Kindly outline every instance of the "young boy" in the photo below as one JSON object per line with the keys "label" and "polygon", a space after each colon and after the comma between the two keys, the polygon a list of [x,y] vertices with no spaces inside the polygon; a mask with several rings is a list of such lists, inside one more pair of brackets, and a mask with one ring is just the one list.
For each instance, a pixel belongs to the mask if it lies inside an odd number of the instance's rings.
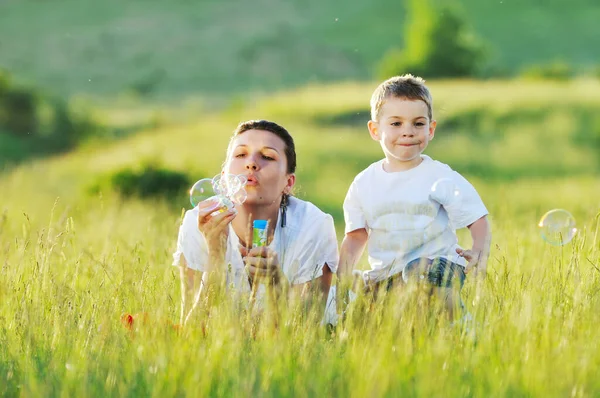
{"label": "young boy", "polygon": [[[368,243],[370,269],[361,273],[367,288],[389,288],[398,282],[403,283],[413,280],[431,287],[439,293],[452,293],[451,286],[463,286],[465,274],[475,269],[479,273],[485,275],[491,235],[487,217],[488,212],[477,192],[469,182],[448,166],[422,154],[434,136],[436,124],[432,114],[432,97],[423,79],[408,74],[387,80],[378,86],[371,99],[371,119],[368,123],[370,137],[381,145],[385,158],[372,164],[355,177],[344,200],[345,235],[340,252],[339,282],[341,286],[349,287],[351,273]],[[455,230],[468,226],[473,239],[473,248],[464,251],[458,244]],[[460,303],[460,294],[445,294],[446,306],[450,312]]]}

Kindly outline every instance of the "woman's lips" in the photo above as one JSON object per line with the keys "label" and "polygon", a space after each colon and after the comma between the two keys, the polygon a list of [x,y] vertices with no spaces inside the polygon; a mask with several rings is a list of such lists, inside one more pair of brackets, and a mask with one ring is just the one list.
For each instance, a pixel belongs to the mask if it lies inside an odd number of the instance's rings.
{"label": "woman's lips", "polygon": [[258,181],[256,177],[257,176],[252,175],[248,175],[248,179],[246,185],[253,186],[254,186],[258,185]]}

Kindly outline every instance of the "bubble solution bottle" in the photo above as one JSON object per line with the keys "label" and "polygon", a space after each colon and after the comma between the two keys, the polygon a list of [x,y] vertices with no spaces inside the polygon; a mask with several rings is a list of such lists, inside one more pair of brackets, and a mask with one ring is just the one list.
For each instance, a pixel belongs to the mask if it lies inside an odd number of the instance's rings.
{"label": "bubble solution bottle", "polygon": [[252,246],[257,247],[266,246],[267,242],[267,232],[268,220],[253,220],[253,233]]}

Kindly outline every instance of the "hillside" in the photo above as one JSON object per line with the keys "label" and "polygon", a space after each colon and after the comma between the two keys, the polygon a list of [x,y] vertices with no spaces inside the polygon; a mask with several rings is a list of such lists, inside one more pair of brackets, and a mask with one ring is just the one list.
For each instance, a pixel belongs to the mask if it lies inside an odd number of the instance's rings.
{"label": "hillside", "polygon": [[[406,13],[401,0],[362,0],[343,3],[331,0],[284,1],[270,0],[245,1],[239,0],[194,2],[181,0],[166,3],[155,0],[102,1],[80,0],[57,0],[50,2],[22,0],[6,0],[0,3],[0,65],[18,76],[61,94],[85,94],[98,97],[113,97],[127,92],[170,98],[208,93],[221,95],[294,86],[314,82],[370,79],[377,61],[390,49],[402,45],[402,28]],[[483,2],[475,0],[463,0],[461,5],[478,35],[490,43],[493,69],[514,73],[524,65],[561,59],[583,68],[597,62],[600,46],[596,24],[600,17],[600,3],[590,0],[562,1],[542,1],[536,0]]]}
{"label": "hillside", "polygon": [[[23,195],[38,203],[35,207],[49,209],[57,196],[75,203],[86,203],[91,199],[87,189],[104,176],[124,168],[139,168],[141,164],[151,161],[185,173],[193,180],[212,176],[218,173],[231,132],[240,120],[265,117],[280,122],[294,133],[298,150],[298,174],[297,195],[309,198],[333,214],[340,221],[343,196],[354,175],[381,156],[379,145],[371,140],[366,131],[368,97],[375,83],[355,84],[317,85],[257,99],[250,104],[221,113],[203,115],[192,122],[159,127],[113,142],[90,143],[71,153],[23,165],[0,178],[0,188],[9,198],[4,204],[8,208],[19,209]],[[489,181],[492,185],[522,179],[540,178],[544,181],[570,176],[594,177],[600,169],[600,119],[595,111],[600,105],[600,83],[593,81],[576,81],[569,83],[494,82],[444,81],[430,84],[435,98],[434,115],[438,120],[437,134],[426,153],[479,181]],[[182,197],[173,199],[178,203],[186,203],[184,191]]]}

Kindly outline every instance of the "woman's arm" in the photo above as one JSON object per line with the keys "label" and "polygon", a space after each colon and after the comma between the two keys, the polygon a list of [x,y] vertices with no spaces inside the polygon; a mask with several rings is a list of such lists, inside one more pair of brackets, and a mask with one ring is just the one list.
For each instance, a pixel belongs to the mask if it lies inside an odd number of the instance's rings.
{"label": "woman's arm", "polygon": [[201,263],[203,273],[189,268],[184,256],[181,256],[180,271],[181,288],[182,294],[181,321],[184,326],[194,311],[198,306],[202,297],[209,293],[206,285],[213,285],[217,286],[224,276],[220,266],[224,263],[226,251],[228,225],[235,216],[237,212],[228,210],[211,200],[207,200],[198,204],[198,215],[196,224],[206,244],[202,250]]}
{"label": "woman's arm", "polygon": [[326,262],[322,267],[322,275],[306,282],[294,284],[290,284],[283,273],[279,262],[277,253],[272,249],[268,247],[258,247],[248,250],[241,247],[241,253],[244,259],[247,269],[247,271],[253,282],[253,293],[259,284],[264,283],[267,287],[269,293],[273,299],[278,305],[287,306],[290,300],[296,303],[300,302],[301,306],[304,310],[317,309],[321,314],[325,309],[333,275],[333,273]]}
{"label": "woman's arm", "polygon": [[181,299],[180,324],[183,325],[187,315],[194,301],[193,301],[197,291],[201,286],[196,286],[197,282],[201,280],[202,272],[196,271],[192,269],[188,268],[185,257],[181,256],[180,265],[179,267],[180,271]]}
{"label": "woman's arm", "polygon": [[318,311],[319,314],[323,314],[326,308],[327,301],[333,277],[333,273],[327,264],[324,264],[322,271],[323,271],[322,275],[308,282],[295,285],[293,285],[289,293],[299,298],[302,302],[302,307],[306,310],[314,309]]}

